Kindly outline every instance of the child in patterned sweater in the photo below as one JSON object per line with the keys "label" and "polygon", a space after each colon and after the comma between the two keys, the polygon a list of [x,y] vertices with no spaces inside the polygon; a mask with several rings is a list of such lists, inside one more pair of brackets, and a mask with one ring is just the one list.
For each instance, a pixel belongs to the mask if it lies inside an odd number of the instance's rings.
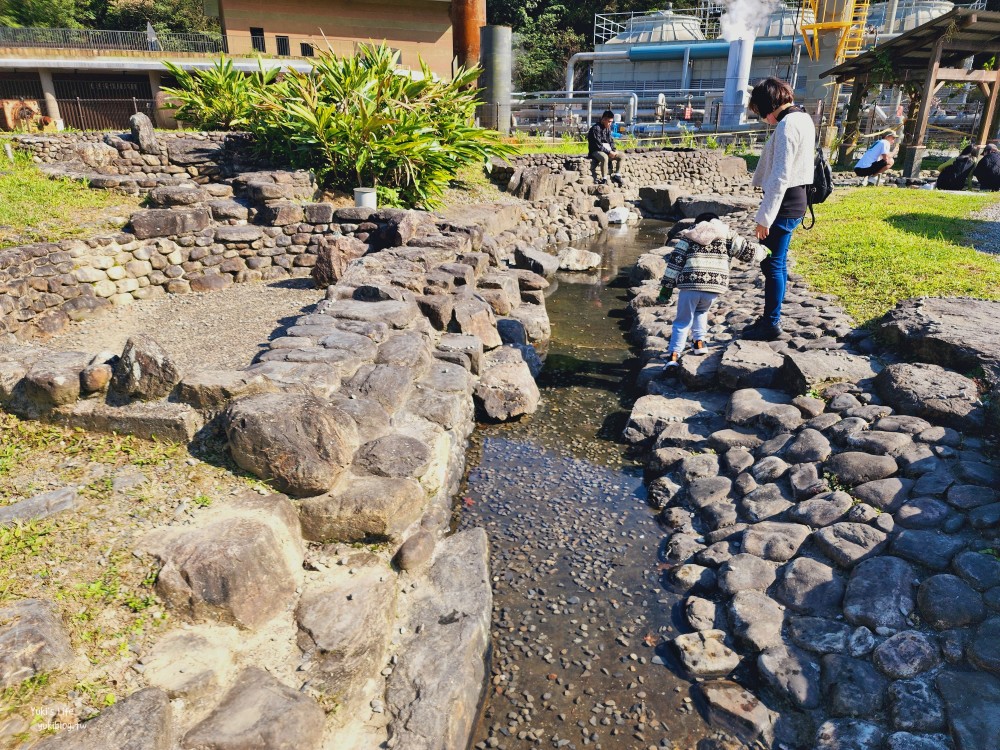
{"label": "child in patterned sweater", "polygon": [[665,256],[667,268],[663,276],[659,301],[668,302],[675,288],[679,289],[677,309],[668,350],[667,368],[676,368],[690,331],[693,336],[693,348],[697,351],[704,350],[708,313],[717,297],[729,288],[730,258],[757,263],[763,260],[770,252],[764,245],[744,239],[735,233],[713,213],[703,213],[697,217],[693,226],[681,232],[669,241],[667,247],[671,252]]}

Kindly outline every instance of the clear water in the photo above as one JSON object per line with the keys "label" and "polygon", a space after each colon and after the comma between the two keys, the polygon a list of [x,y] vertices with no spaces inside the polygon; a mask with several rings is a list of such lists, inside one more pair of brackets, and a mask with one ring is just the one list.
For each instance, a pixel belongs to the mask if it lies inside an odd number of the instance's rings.
{"label": "clear water", "polygon": [[691,748],[712,732],[691,706],[688,680],[678,676],[664,641],[676,635],[679,597],[665,588],[658,553],[664,536],[645,500],[641,468],[631,461],[619,439],[635,396],[629,387],[639,365],[624,336],[629,323],[626,311],[629,269],[642,252],[665,243],[666,223],[645,222],[638,226],[611,230],[581,246],[602,254],[605,266],[598,275],[562,278],[547,300],[554,335],[540,383],[543,399],[539,412],[512,425],[482,426],[475,434],[465,486],[456,511],[458,527],[484,526],[491,539],[494,582],[493,667],[482,720],[473,745],[492,747]]}

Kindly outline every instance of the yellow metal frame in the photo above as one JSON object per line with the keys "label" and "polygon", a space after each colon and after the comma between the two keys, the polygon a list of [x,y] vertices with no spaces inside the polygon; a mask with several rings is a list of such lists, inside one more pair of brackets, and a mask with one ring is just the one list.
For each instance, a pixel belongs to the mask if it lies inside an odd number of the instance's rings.
{"label": "yellow metal frame", "polygon": [[853,0],[846,10],[843,20],[822,22],[803,23],[806,9],[812,10],[814,19],[819,17],[824,0],[806,0],[800,7],[800,24],[806,49],[811,59],[815,60],[819,59],[819,37],[821,33],[829,31],[840,31],[840,36],[835,54],[836,64],[842,63],[846,58],[858,56],[863,50],[870,0]]}

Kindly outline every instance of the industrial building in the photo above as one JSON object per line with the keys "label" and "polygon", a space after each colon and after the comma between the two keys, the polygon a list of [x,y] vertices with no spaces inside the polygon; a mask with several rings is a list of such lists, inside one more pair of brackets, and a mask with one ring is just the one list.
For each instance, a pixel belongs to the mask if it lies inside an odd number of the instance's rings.
{"label": "industrial building", "polygon": [[166,74],[165,59],[188,69],[207,66],[223,53],[232,56],[238,69],[255,70],[259,54],[265,66],[309,70],[309,58],[327,47],[342,55],[353,54],[362,43],[384,43],[398,52],[401,67],[417,69],[419,57],[439,76],[450,77],[457,66],[478,62],[479,30],[485,23],[486,0],[246,0],[206,0],[206,13],[219,17],[222,34],[157,34],[152,28],[140,32],[0,27],[0,103],[0,112],[35,113],[70,127],[92,129],[125,127],[129,116],[138,110],[159,118],[161,127],[168,124],[158,109],[164,100],[159,92]]}

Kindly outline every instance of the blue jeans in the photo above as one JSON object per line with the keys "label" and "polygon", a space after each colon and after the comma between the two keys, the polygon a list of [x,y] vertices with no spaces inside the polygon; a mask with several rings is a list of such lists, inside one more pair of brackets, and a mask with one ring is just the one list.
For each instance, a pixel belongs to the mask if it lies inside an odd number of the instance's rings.
{"label": "blue jeans", "polygon": [[680,290],[677,301],[677,308],[670,341],[668,348],[668,354],[679,353],[683,351],[690,330],[695,341],[703,340],[707,331],[707,319],[709,310],[717,297],[715,293],[690,290]]}
{"label": "blue jeans", "polygon": [[773,326],[779,326],[781,319],[782,303],[784,299],[788,276],[787,265],[787,258],[790,242],[794,231],[801,222],[802,218],[779,218],[771,225],[767,238],[761,243],[771,250],[771,255],[761,262],[761,268],[765,277],[765,296],[763,320]]}

